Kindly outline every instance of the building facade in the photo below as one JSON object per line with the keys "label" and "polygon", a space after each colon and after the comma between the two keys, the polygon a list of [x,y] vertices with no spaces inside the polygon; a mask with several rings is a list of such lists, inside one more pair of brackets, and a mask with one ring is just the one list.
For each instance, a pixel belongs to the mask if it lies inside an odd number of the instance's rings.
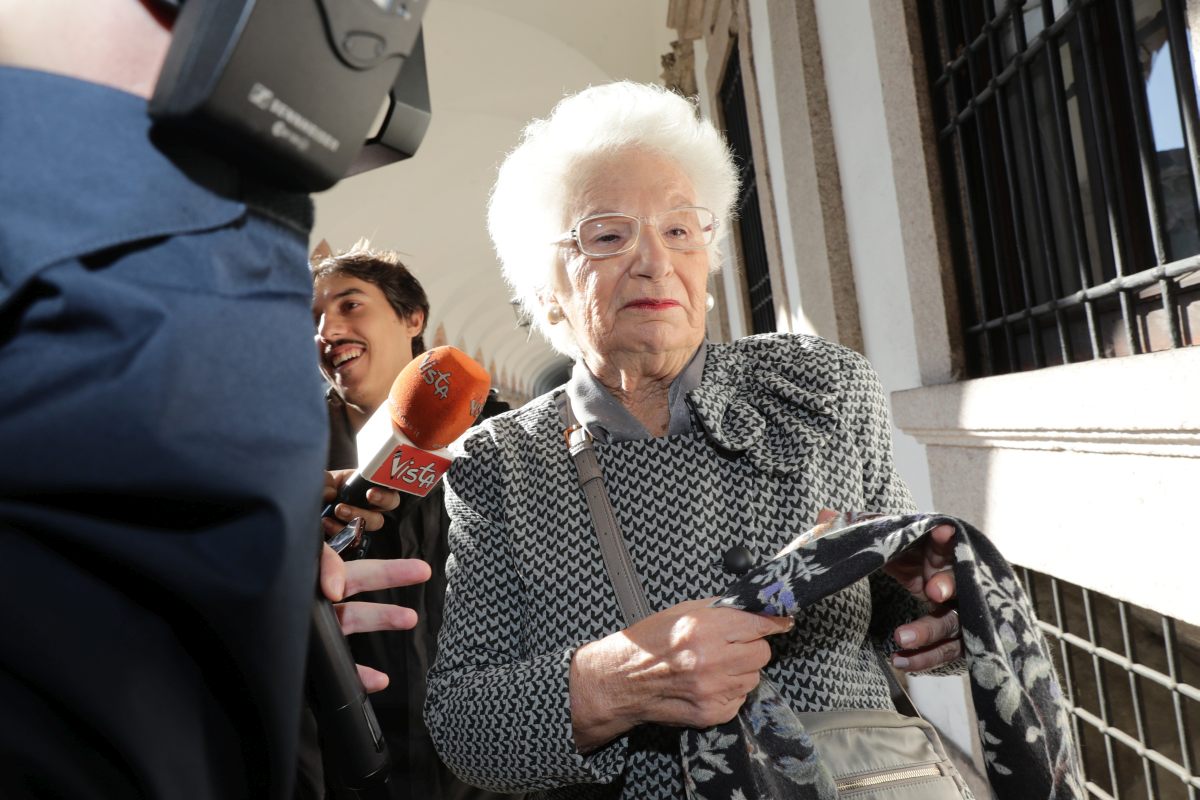
{"label": "building facade", "polygon": [[[1200,320],[1200,123],[1194,55],[1200,45],[1200,2],[1180,0],[672,0],[668,23],[679,37],[665,63],[665,82],[698,97],[702,111],[725,128],[744,175],[730,267],[714,278],[714,339],[774,330],[816,333],[860,350],[872,361],[892,399],[897,463],[922,507],[961,516],[987,532],[1023,575],[1058,657],[1094,797],[1198,797],[1200,788],[1200,591],[1192,571],[1200,553],[1200,523],[1189,505],[1200,490]],[[966,744],[971,730],[969,705],[943,682],[914,681],[914,694],[952,739]]]}

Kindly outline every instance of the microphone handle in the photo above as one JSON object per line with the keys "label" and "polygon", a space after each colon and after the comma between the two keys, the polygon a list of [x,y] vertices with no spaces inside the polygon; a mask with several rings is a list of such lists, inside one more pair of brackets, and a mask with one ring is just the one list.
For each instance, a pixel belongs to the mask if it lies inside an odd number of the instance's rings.
{"label": "microphone handle", "polygon": [[307,669],[310,702],[317,721],[322,755],[336,782],[346,788],[362,791],[382,786],[388,779],[391,762],[385,739],[357,672],[354,660],[330,602],[321,596],[314,601]]}
{"label": "microphone handle", "polygon": [[366,507],[371,506],[365,495],[373,484],[363,476],[361,472],[357,471],[341,485],[336,499],[324,508],[322,512],[322,518],[334,518],[334,507],[339,503],[345,503],[358,507]]}

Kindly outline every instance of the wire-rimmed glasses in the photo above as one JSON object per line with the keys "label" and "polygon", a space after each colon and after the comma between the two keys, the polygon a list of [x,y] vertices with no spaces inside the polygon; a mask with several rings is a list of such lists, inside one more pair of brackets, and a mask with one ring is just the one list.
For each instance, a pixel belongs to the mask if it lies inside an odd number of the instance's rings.
{"label": "wire-rimmed glasses", "polygon": [[571,230],[564,233],[556,243],[573,241],[584,255],[595,258],[602,258],[620,255],[631,251],[638,245],[642,223],[652,226],[666,248],[682,251],[704,249],[714,241],[718,220],[706,207],[689,206],[671,209],[649,217],[641,217],[620,213],[604,213],[592,215],[579,220]]}

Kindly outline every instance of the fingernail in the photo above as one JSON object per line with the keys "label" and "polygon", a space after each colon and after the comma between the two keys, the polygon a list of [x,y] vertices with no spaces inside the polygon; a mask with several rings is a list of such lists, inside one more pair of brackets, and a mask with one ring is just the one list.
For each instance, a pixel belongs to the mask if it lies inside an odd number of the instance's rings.
{"label": "fingernail", "polygon": [[893,665],[898,668],[905,668],[909,666],[909,659],[905,657],[901,656],[893,656]]}
{"label": "fingernail", "polygon": [[367,500],[373,503],[379,502],[381,498],[380,493],[377,489],[371,488],[366,492],[366,496]]}
{"label": "fingernail", "polygon": [[911,630],[900,630],[898,633],[898,641],[900,645],[905,646],[915,643],[917,636],[915,632]]}

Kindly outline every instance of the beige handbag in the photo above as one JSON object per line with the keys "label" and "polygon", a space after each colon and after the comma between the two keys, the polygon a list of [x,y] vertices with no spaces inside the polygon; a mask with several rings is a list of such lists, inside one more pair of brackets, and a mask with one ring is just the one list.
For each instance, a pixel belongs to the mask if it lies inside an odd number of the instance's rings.
{"label": "beige handbag", "polygon": [[824,712],[803,712],[797,714],[825,764],[833,774],[839,798],[894,800],[959,800],[970,795],[932,726],[923,719],[885,710],[844,710]]}

